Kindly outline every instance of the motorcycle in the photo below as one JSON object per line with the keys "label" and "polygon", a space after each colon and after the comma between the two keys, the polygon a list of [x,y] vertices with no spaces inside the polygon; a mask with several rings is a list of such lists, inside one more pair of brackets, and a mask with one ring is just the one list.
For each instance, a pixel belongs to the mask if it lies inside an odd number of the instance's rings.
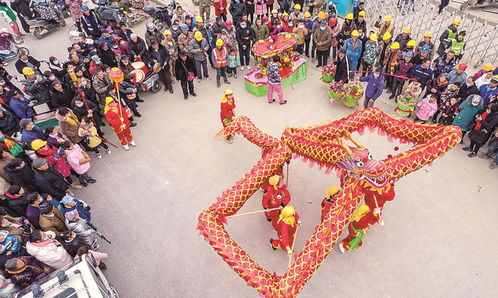
{"label": "motorcycle", "polygon": [[124,22],[126,26],[131,27],[137,23],[142,21],[146,19],[145,15],[134,13],[135,12],[129,13],[125,12],[121,7],[112,5],[108,5],[107,0],[99,0],[98,3],[99,5],[97,9],[97,13],[102,20],[106,22],[113,21],[117,23]]}
{"label": "motorcycle", "polygon": [[498,3],[498,0],[466,0],[461,4],[460,9],[462,11],[463,11],[470,7],[484,7],[493,5],[497,3]]}
{"label": "motorcycle", "polygon": [[153,22],[158,30],[162,30],[170,27],[172,22],[171,21],[172,14],[170,12],[168,7],[157,7],[146,5],[148,6],[144,6],[143,11],[148,14],[153,18]]}
{"label": "motorcycle", "polygon": [[14,38],[11,33],[6,30],[7,29],[2,29],[0,32],[0,59],[4,61],[4,60],[8,60],[16,58],[20,53],[24,54],[29,55],[29,51],[27,48],[23,47],[19,47],[15,42]]}
{"label": "motorcycle", "polygon": [[51,3],[45,4],[39,4],[33,7],[35,14],[35,18],[26,20],[34,34],[37,39],[41,39],[46,36],[49,32],[55,31],[62,27],[66,26],[66,23],[60,7]]}

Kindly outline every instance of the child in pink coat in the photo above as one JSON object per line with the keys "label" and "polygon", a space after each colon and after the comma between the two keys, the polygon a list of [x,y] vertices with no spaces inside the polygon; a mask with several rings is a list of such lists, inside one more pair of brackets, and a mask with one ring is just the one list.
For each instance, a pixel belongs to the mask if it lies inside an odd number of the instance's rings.
{"label": "child in pink coat", "polygon": [[438,108],[437,103],[438,97],[440,97],[436,94],[430,94],[429,96],[421,100],[416,106],[420,108],[419,109],[416,114],[416,117],[414,121],[419,121],[423,123],[425,123],[434,115]]}
{"label": "child in pink coat", "polygon": [[83,150],[82,150],[80,146],[69,141],[65,141],[63,145],[66,153],[68,163],[70,164],[72,169],[77,173],[79,178],[80,184],[86,187],[90,183],[94,183],[97,181],[89,176],[88,172],[90,168],[90,163],[91,159],[87,153]]}

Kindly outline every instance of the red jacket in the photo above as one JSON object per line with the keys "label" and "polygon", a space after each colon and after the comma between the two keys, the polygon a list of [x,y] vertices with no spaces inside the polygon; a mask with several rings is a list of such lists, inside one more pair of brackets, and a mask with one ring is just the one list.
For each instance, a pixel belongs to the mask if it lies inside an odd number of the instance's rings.
{"label": "red jacket", "polygon": [[296,211],[295,216],[295,222],[294,226],[291,226],[287,224],[282,220],[281,221],[277,223],[278,219],[279,218],[275,219],[275,223],[273,225],[277,232],[279,239],[281,242],[281,247],[286,250],[288,250],[292,248],[294,237],[297,228],[299,217],[298,213]]}
{"label": "red jacket", "polygon": [[228,101],[226,102],[222,102],[220,106],[221,110],[220,115],[221,120],[224,126],[225,124],[226,126],[225,120],[227,117],[230,121],[233,119],[234,115],[233,111],[235,108],[235,102],[232,102]]}
{"label": "red jacket", "polygon": [[[380,195],[376,191],[364,190],[364,195],[365,195],[364,199],[365,203],[370,209],[370,210],[374,210],[377,206],[382,209],[386,201],[390,201],[394,199],[395,194],[394,187],[392,184],[389,190],[385,191]],[[377,205],[375,201],[375,199],[377,201]]]}
{"label": "red jacket", "polygon": [[217,16],[221,16],[221,14],[227,15],[227,0],[214,0],[213,5],[215,9],[215,15]]}
{"label": "red jacket", "polygon": [[285,185],[276,189],[272,186],[268,187],[267,192],[263,195],[262,200],[262,204],[263,208],[275,208],[281,205],[281,204],[285,204],[286,205],[290,203],[291,196],[286,186]]}
{"label": "red jacket", "polygon": [[121,114],[123,118],[123,123],[121,121],[120,116],[120,112],[119,110],[115,111],[112,110],[114,109],[109,109],[105,115],[105,117],[108,122],[113,128],[113,130],[117,133],[118,133],[122,131],[121,125],[125,124],[126,128],[130,126],[130,122],[128,118],[127,117],[127,113],[123,107],[122,107],[119,103],[117,108],[121,110]]}

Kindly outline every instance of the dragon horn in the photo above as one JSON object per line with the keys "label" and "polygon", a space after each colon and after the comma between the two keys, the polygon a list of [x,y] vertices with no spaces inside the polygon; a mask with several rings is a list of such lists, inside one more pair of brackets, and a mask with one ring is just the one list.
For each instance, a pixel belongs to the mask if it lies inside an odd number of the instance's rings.
{"label": "dragon horn", "polygon": [[347,152],[348,156],[353,156],[353,153],[351,149],[343,140],[339,138],[340,137],[336,135],[336,139],[339,146],[340,146]]}
{"label": "dragon horn", "polygon": [[365,147],[362,145],[355,139],[353,137],[349,132],[346,132],[346,137],[353,143],[358,147],[356,148],[362,149]]}

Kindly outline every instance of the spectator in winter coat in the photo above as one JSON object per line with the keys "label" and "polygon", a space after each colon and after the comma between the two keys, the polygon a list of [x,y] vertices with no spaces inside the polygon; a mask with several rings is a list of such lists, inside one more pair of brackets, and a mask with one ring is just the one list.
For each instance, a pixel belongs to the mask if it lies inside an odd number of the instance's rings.
{"label": "spectator in winter coat", "polygon": [[129,45],[130,55],[133,59],[132,58],[133,61],[144,60],[146,54],[147,48],[146,44],[145,44],[144,40],[135,34],[131,34],[130,36]]}
{"label": "spectator in winter coat", "polygon": [[426,86],[427,87],[426,92],[426,96],[429,94],[437,94],[439,99],[440,98],[442,93],[445,91],[449,84],[446,75],[443,74],[437,77],[436,77],[428,82]]}
{"label": "spectator in winter coat", "polygon": [[295,48],[298,53],[302,55],[304,52],[304,48],[306,35],[308,35],[308,30],[305,26],[304,22],[303,21],[299,21],[297,27],[293,29],[292,33],[297,34],[298,38],[298,40],[295,45]]}
{"label": "spectator in winter coat", "polygon": [[40,213],[39,224],[42,230],[46,232],[46,231],[50,231],[54,232],[57,238],[61,238],[63,233],[69,232],[65,224],[65,221],[63,213],[57,209],[54,205],[48,202],[44,202],[39,205]]}
{"label": "spectator in winter coat", "polygon": [[484,73],[484,74],[475,80],[475,84],[477,88],[479,88],[484,85],[488,85],[490,83],[493,76],[493,75],[492,71],[491,71]]}
{"label": "spectator in winter coat", "polygon": [[62,133],[71,141],[75,143],[81,142],[82,138],[78,134],[79,121],[78,119],[71,110],[65,107],[60,107],[56,115],[59,120],[59,126]]}
{"label": "spectator in winter coat", "polygon": [[36,229],[40,229],[39,221],[40,213],[39,207],[43,200],[42,196],[35,192],[34,193],[30,193],[27,197],[28,206],[27,206],[26,210],[26,214],[25,216],[29,221]]}
{"label": "spectator in winter coat", "polygon": [[416,106],[420,108],[419,109],[416,114],[416,119],[415,117],[414,121],[420,121],[423,123],[425,123],[434,115],[438,108],[437,103],[437,101],[439,97],[437,94],[430,94],[429,97],[423,98]]}
{"label": "spectator in winter coat", "polygon": [[36,230],[31,233],[30,238],[30,242],[28,242],[26,246],[27,252],[41,262],[53,268],[58,269],[63,269],[68,266],[72,264],[73,260],[61,244],[61,243],[55,240],[55,234]]}
{"label": "spectator in winter coat", "polygon": [[96,236],[96,232],[88,225],[88,221],[80,217],[78,211],[75,209],[71,210],[66,213],[65,214],[66,221],[65,222],[68,229],[75,233],[77,238],[79,239],[81,243],[92,246],[92,249],[96,249],[98,248]]}
{"label": "spectator in winter coat", "polygon": [[455,84],[459,86],[465,82],[467,77],[467,75],[465,72],[466,68],[467,70],[467,65],[465,64],[459,64],[453,70],[449,72],[448,76],[447,76],[449,84]]}
{"label": "spectator in winter coat", "polygon": [[42,192],[47,193],[58,200],[61,200],[64,196],[69,187],[63,176],[52,168],[48,166],[46,159],[35,159],[33,162],[33,166],[35,183]]}
{"label": "spectator in winter coat", "polygon": [[469,126],[472,122],[476,114],[483,109],[483,100],[481,96],[477,95],[470,95],[468,98],[462,101],[458,108],[459,112],[453,121],[452,125],[460,127],[462,131],[462,137],[461,144],[463,144],[463,139],[466,133],[470,128]]}
{"label": "spectator in winter coat", "polygon": [[27,208],[28,203],[26,198],[27,194],[25,189],[19,186],[15,185],[11,185],[7,191],[5,191],[5,195],[9,208],[13,211],[13,215],[18,217],[25,216],[26,206]]}
{"label": "spectator in winter coat", "polygon": [[402,33],[401,33],[395,38],[394,42],[398,42],[400,45],[400,49],[405,49],[407,43],[412,39],[410,36],[411,31],[410,27],[405,27],[402,29]]}
{"label": "spectator in winter coat", "polygon": [[228,14],[227,10],[228,4],[227,5],[227,0],[214,0],[213,3],[213,4],[215,10],[215,14],[216,16],[222,18],[226,23],[227,19],[227,14]]}
{"label": "spectator in winter coat", "polygon": [[9,111],[3,108],[0,108],[0,131],[6,135],[11,136],[16,132],[20,130],[19,122],[15,116]]}
{"label": "spectator in winter coat", "polygon": [[[176,79],[180,82],[185,100],[188,99],[189,94],[195,97],[197,96],[194,90],[194,79],[197,74],[197,71],[193,61],[190,57],[189,58],[186,52],[180,51],[179,54],[179,59],[176,60],[175,65],[175,75]],[[193,73],[193,77],[189,80],[189,73]]]}
{"label": "spectator in winter coat", "polygon": [[[360,58],[362,51],[362,41],[358,39],[359,32],[357,30],[353,30],[351,33],[351,38],[345,41],[344,47],[346,50],[346,55],[348,59],[349,65],[349,70],[353,71],[357,70],[358,62]],[[351,72],[350,75],[351,80],[354,76],[355,75]]]}
{"label": "spectator in winter coat", "polygon": [[66,194],[62,200],[61,201],[61,205],[60,209],[64,214],[71,211],[76,210],[79,215],[79,217],[83,219],[87,222],[91,222],[91,217],[90,206],[85,202],[77,199],[70,195]]}
{"label": "spectator in winter coat", "polygon": [[71,167],[78,175],[79,180],[81,185],[86,186],[90,183],[92,184],[96,182],[96,180],[89,176],[88,172],[90,168],[90,163],[91,159],[87,153],[80,148],[80,146],[69,141],[67,141],[62,145],[65,150],[67,160]]}
{"label": "spectator in winter coat", "polygon": [[281,85],[282,81],[277,63],[280,62],[280,56],[276,55],[273,56],[273,60],[268,63],[268,88],[267,99],[270,104],[274,102],[273,95],[273,89],[277,92],[279,99],[280,105],[284,104],[288,101],[283,99],[283,93]]}
{"label": "spectator in winter coat", "polygon": [[33,283],[40,280],[45,277],[50,270],[50,268],[35,258],[31,256],[20,256],[22,257],[13,258],[7,261],[5,266],[6,270],[7,276],[12,282],[14,284],[21,288],[27,288]]}
{"label": "spectator in winter coat", "polygon": [[4,167],[4,171],[9,175],[11,179],[13,184],[27,189],[31,191],[35,190],[36,186],[34,180],[34,173],[32,169],[23,161],[19,158],[14,158]]}
{"label": "spectator in winter coat", "polygon": [[465,99],[469,96],[473,94],[479,94],[479,89],[476,87],[474,78],[472,77],[468,77],[465,83],[461,84],[458,95],[456,96],[460,102]]}
{"label": "spectator in winter coat", "polygon": [[197,31],[194,35],[194,39],[190,41],[189,52],[192,53],[194,62],[196,67],[198,79],[199,83],[202,78],[202,74],[204,73],[204,77],[207,78],[209,77],[207,66],[207,59],[206,54],[209,49],[209,45],[207,41],[203,36],[201,32]]}
{"label": "spectator in winter coat", "polygon": [[52,99],[56,104],[57,108],[62,107],[70,107],[70,103],[71,99],[73,96],[72,90],[60,82],[58,81],[53,84],[53,87],[51,91],[51,95]]}
{"label": "spectator in winter coat", "polygon": [[437,50],[437,54],[440,56],[443,56],[446,50],[451,46],[452,42],[452,40],[456,38],[458,29],[458,27],[460,24],[460,20],[459,18],[455,18],[452,23],[441,35],[439,39],[440,43],[440,44]]}
{"label": "spectator in winter coat", "polygon": [[373,107],[376,99],[382,95],[384,84],[384,75],[382,75],[382,69],[380,66],[375,69],[374,73],[368,75],[368,76],[360,78],[360,81],[364,82],[368,82],[365,92],[364,108],[368,108]]}
{"label": "spectator in winter coat", "polygon": [[399,63],[395,67],[394,74],[400,77],[393,77],[393,88],[392,95],[388,98],[391,99],[396,98],[402,92],[404,83],[407,80],[402,77],[408,78],[414,66],[411,61],[413,56],[413,52],[407,52],[403,58],[399,60]]}
{"label": "spectator in winter coat", "polygon": [[[377,57],[380,52],[381,49],[377,41],[378,37],[376,34],[371,34],[369,40],[370,41],[367,41],[365,45],[365,49],[363,53],[362,62],[362,70],[365,71],[371,71]],[[366,76],[368,74],[364,73],[363,72],[362,76]]]}
{"label": "spectator in winter coat", "polygon": [[339,50],[338,56],[336,60],[334,63],[336,66],[336,72],[334,77],[334,81],[337,82],[347,82],[348,80],[346,51],[344,47]]}
{"label": "spectator in winter coat", "polygon": [[433,72],[431,68],[430,67],[430,61],[431,60],[427,59],[420,65],[418,65],[414,67],[412,71],[410,76],[412,77],[420,83],[422,89],[424,89],[429,80],[431,80],[433,76]]}
{"label": "spectator in winter coat", "polygon": [[485,107],[487,106],[489,102],[491,97],[497,95],[498,93],[498,75],[495,75],[487,85],[482,85],[479,89],[479,93],[483,100],[483,106]]}
{"label": "spectator in winter coat", "polygon": [[23,118],[20,122],[21,130],[22,128],[21,142],[25,144],[30,144],[33,140],[38,139],[46,140],[47,138],[39,127],[34,124],[30,119]]}
{"label": "spectator in winter coat", "polygon": [[442,56],[438,57],[434,62],[434,75],[435,77],[440,75],[441,74],[447,74],[452,70],[455,68],[457,62],[455,56],[454,52],[450,51],[448,52]]}
{"label": "spectator in winter coat", "polygon": [[39,61],[31,56],[29,56],[25,54],[20,54],[18,59],[15,64],[16,69],[19,73],[24,75],[23,70],[26,67],[31,68],[40,75],[39,69],[41,65],[40,61]]}
{"label": "spectator in winter coat", "polygon": [[230,5],[228,10],[232,16],[233,21],[235,26],[238,27],[242,16],[246,14],[246,6],[244,2],[245,1],[237,0],[233,0]]}
{"label": "spectator in winter coat", "polygon": [[266,39],[269,35],[270,33],[268,27],[264,24],[262,24],[262,20],[259,18],[257,18],[255,23],[252,27],[252,29],[254,32],[254,36],[252,41],[253,43]]}
{"label": "spectator in winter coat", "polygon": [[417,55],[421,53],[421,50],[424,45],[427,45],[429,51],[427,52],[428,54],[428,58],[432,60],[434,54],[435,44],[431,41],[432,35],[432,33],[430,32],[426,32],[424,35],[424,36],[423,40],[418,43],[415,49],[415,55]]}
{"label": "spectator in winter coat", "polygon": [[103,24],[102,23],[96,15],[94,11],[90,10],[88,6],[84,5],[82,7],[83,14],[81,20],[81,22],[83,29],[87,35],[87,36],[91,37],[95,39],[99,38],[102,32],[101,32],[100,28]]}
{"label": "spectator in winter coat", "polygon": [[466,151],[470,151],[467,157],[476,157],[479,150],[489,139],[492,135],[496,127],[498,127],[498,105],[494,104],[490,104],[486,107],[485,111],[476,117],[476,122],[473,128],[469,134],[469,138],[471,141],[470,146],[462,149]]}
{"label": "spectator in winter coat", "polygon": [[254,38],[254,31],[248,26],[246,21],[241,20],[239,26],[236,31],[236,37],[239,48],[239,52],[241,63],[241,70],[243,70],[246,65],[248,70],[250,69],[249,62],[250,60],[251,42]]}
{"label": "spectator in winter coat", "polygon": [[313,36],[313,40],[316,47],[316,51],[318,63],[316,66],[318,68],[327,65],[328,58],[329,56],[332,38],[332,31],[327,25],[327,23],[323,22],[319,24],[318,29],[314,31]]}
{"label": "spectator in winter coat", "polygon": [[109,45],[108,44],[104,42],[100,42],[98,45],[98,55],[101,59],[102,63],[110,67],[115,67],[117,66],[116,55],[111,49]]}
{"label": "spectator in winter coat", "polygon": [[30,118],[36,115],[33,109],[29,104],[30,101],[27,99],[17,91],[13,89],[12,94],[12,96],[10,100],[10,107],[17,117],[21,119],[22,118]]}
{"label": "spectator in winter coat", "polygon": [[11,235],[5,230],[0,230],[0,267],[4,268],[5,265],[8,260],[16,257],[23,256],[27,254],[25,249],[21,245],[21,244],[17,238]]}

